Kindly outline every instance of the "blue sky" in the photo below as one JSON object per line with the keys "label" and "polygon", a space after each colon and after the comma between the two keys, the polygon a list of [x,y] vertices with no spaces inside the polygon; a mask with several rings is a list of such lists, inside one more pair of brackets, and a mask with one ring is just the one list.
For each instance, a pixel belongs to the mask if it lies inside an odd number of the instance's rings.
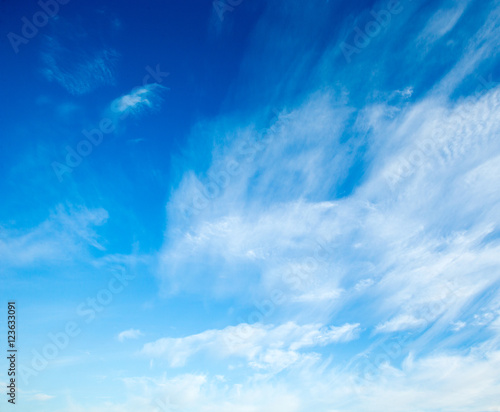
{"label": "blue sky", "polygon": [[0,2],[2,100],[0,114],[0,274],[2,302],[16,300],[18,315],[18,411],[64,412],[199,411],[263,412],[442,411],[500,411],[500,200],[499,81],[500,2],[487,0],[423,1],[248,0],[194,1],[23,1]]}

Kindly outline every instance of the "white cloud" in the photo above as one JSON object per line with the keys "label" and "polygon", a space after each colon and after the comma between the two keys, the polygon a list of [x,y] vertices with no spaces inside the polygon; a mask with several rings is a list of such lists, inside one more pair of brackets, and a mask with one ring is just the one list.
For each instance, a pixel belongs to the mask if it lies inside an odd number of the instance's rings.
{"label": "white cloud", "polygon": [[430,19],[417,40],[417,42],[424,42],[427,47],[428,47],[452,30],[464,12],[469,2],[468,0],[462,0],[458,1],[450,2],[450,8],[442,8],[435,13]]}
{"label": "white cloud", "polygon": [[[342,183],[342,168],[353,160],[346,151],[350,144],[341,145],[336,138],[344,111],[336,111],[334,102],[324,97],[287,114],[287,122],[278,122],[272,130],[272,140],[249,161],[238,157],[238,143],[221,157],[217,154],[208,176],[217,176],[234,158],[240,162],[240,174],[228,177],[227,183],[213,199],[205,198],[206,205],[187,217],[179,212],[201,192],[205,179],[188,174],[169,204],[169,237],[162,254],[162,277],[171,290],[182,288],[238,295],[243,300],[252,296],[267,297],[276,287],[285,293],[284,305],[296,302],[324,305],[324,318],[353,299],[364,299],[368,322],[388,331],[430,324],[443,316],[452,317],[496,279],[490,267],[497,267],[498,245],[482,246],[481,241],[500,223],[494,210],[499,201],[498,191],[492,190],[500,145],[494,137],[500,130],[499,118],[495,114],[499,107],[500,90],[494,89],[449,107],[431,98],[421,101],[390,120],[370,115],[369,107],[358,120],[367,122],[374,139],[379,141],[369,172],[350,196],[328,202],[304,200],[328,187],[333,191]],[[260,282],[247,281],[245,269],[251,265],[260,275]],[[240,132],[242,139],[260,140],[249,131]],[[405,161],[411,162],[409,172],[403,173],[400,168]],[[302,147],[299,153],[291,150],[290,145]],[[291,183],[291,176],[305,176]],[[285,160],[278,154],[287,152],[289,156]],[[204,261],[204,266],[194,264],[197,260]],[[332,159],[322,157],[332,152]],[[286,169],[288,178],[280,175]],[[292,188],[284,193],[282,187]]]}
{"label": "white cloud", "polygon": [[102,407],[84,407],[72,402],[64,410],[68,412],[131,412],[139,410],[165,411],[178,410],[209,412],[300,412],[301,401],[296,393],[290,391],[282,385],[275,385],[267,383],[262,383],[254,385],[245,385],[241,384],[227,385],[219,376],[212,379],[202,374],[184,374],[169,378],[154,378],[140,377],[123,379],[126,389],[126,400],[121,404],[108,402]]}
{"label": "white cloud", "polygon": [[454,331],[459,331],[464,328],[467,324],[465,322],[461,321],[456,321],[458,322],[452,322],[451,324],[453,328],[451,329]]}
{"label": "white cloud", "polygon": [[316,291],[310,291],[306,293],[296,296],[292,297],[291,302],[304,302],[308,303],[326,301],[330,302],[335,300],[339,298],[342,292],[341,290],[320,290]]}
{"label": "white cloud", "polygon": [[32,396],[31,399],[37,401],[47,401],[54,398],[54,396],[46,395],[48,394],[39,393]]}
{"label": "white cloud", "polygon": [[13,230],[0,228],[0,250],[1,260],[4,267],[25,267],[35,264],[50,263],[54,264],[66,262],[77,257],[81,258],[86,246],[102,250],[106,250],[94,227],[101,226],[107,221],[108,215],[107,211],[103,209],[88,209],[84,207],[78,207],[58,205],[49,218],[34,228],[27,230]]}
{"label": "white cloud", "polygon": [[165,87],[155,83],[151,84],[148,84],[134,89],[128,94],[114,100],[111,104],[111,109],[113,112],[120,113],[122,117],[127,114],[138,114],[147,109],[157,109],[162,102],[161,92],[167,89]]}
{"label": "white cloud", "polygon": [[384,332],[388,333],[391,332],[402,331],[410,329],[419,328],[426,325],[427,321],[424,319],[418,319],[411,315],[400,315],[376,327],[376,332]]}
{"label": "white cloud", "polygon": [[359,325],[353,325],[347,324],[340,327],[323,327],[317,324],[312,324],[300,326],[292,322],[277,326],[257,324],[252,325],[244,324],[228,327],[221,330],[209,330],[202,333],[181,338],[163,338],[153,342],[145,344],[141,353],[146,356],[166,358],[172,367],[184,366],[191,356],[201,351],[223,358],[234,356],[245,358],[249,361],[256,361],[268,364],[273,363],[274,355],[278,355],[277,363],[285,355],[296,360],[299,356],[296,351],[306,348],[322,347],[334,343],[350,341],[357,338],[359,333]]}
{"label": "white cloud", "polygon": [[142,336],[143,336],[143,334],[140,330],[136,329],[129,329],[118,334],[118,339],[121,343],[127,339],[137,339]]}
{"label": "white cloud", "polygon": [[[272,380],[261,380],[250,377],[236,382],[205,374],[183,374],[175,376],[153,378],[141,377],[123,379],[126,389],[126,397],[121,404],[109,403],[103,407],[85,408],[74,405],[64,410],[71,412],[100,412],[109,411],[130,412],[138,410],[180,410],[206,412],[303,412],[312,410],[324,412],[348,412],[366,410],[375,412],[419,410],[437,410],[445,412],[466,411],[498,411],[500,353],[496,351],[485,351],[478,347],[469,354],[438,354],[418,359],[408,356],[399,368],[384,364],[363,363],[356,371],[347,371],[336,368],[327,368],[328,364],[310,363],[288,373],[286,380],[279,379],[275,374]],[[293,361],[296,354],[271,350],[268,356],[272,356],[280,366],[285,367]],[[257,375],[260,368],[255,364]]]}
{"label": "white cloud", "polygon": [[[221,338],[226,330],[177,339],[159,340],[142,350],[150,356],[162,356],[172,365],[183,366],[194,353],[206,351],[220,358],[231,356],[243,357],[254,372],[286,384],[292,394],[308,380],[294,377],[298,369],[310,369],[309,384],[317,397],[300,394],[300,409],[325,411],[494,410],[497,405],[493,395],[500,385],[486,359],[499,362],[494,350],[473,349],[474,355],[455,351],[469,340],[468,329],[449,335],[450,329],[463,329],[462,322],[498,334],[497,309],[490,307],[494,297],[484,294],[500,280],[500,243],[486,240],[500,227],[500,193],[497,189],[500,123],[500,88],[490,88],[458,101],[448,98],[481,61],[494,42],[480,43],[494,24],[490,18],[473,39],[463,58],[427,96],[418,96],[395,107],[383,101],[354,112],[329,92],[317,93],[280,117],[263,132],[251,123],[235,127],[231,121],[204,124],[199,137],[219,136],[211,156],[212,162],[205,173],[187,170],[167,205],[169,226],[161,257],[160,276],[166,293],[185,291],[237,298],[246,304],[269,298],[276,289],[285,296],[266,322],[273,322],[283,314],[301,324],[326,324],[341,312],[351,325],[361,323],[377,341],[390,342],[391,337],[410,336],[396,358],[381,354],[385,362],[370,368],[376,377],[362,376],[334,355],[317,369],[313,368],[324,359],[300,348],[307,342],[308,331],[288,345],[260,345],[264,338],[251,338],[228,348]],[[363,341],[367,363],[378,358],[371,341]],[[326,332],[310,334],[310,350],[319,345]],[[439,393],[450,393],[461,387],[465,391],[459,402],[451,396],[439,397]],[[484,336],[485,341],[493,349],[498,339]],[[408,99],[414,89],[410,87],[398,93]],[[364,169],[364,176],[349,176],[349,172]],[[413,353],[401,366],[401,356]],[[459,375],[445,374],[445,369],[458,371]]]}

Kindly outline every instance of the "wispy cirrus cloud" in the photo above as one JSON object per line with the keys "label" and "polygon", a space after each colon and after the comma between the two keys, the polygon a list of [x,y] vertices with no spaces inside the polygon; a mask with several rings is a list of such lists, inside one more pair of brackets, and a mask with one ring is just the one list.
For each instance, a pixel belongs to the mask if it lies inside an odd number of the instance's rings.
{"label": "wispy cirrus cloud", "polygon": [[59,205],[51,214],[48,219],[37,226],[28,230],[16,230],[0,228],[0,252],[3,267],[29,267],[34,264],[53,264],[62,263],[78,255],[87,247],[95,248],[102,251],[105,247],[95,229],[105,223],[108,217],[107,211],[103,209],[89,209],[85,207],[76,207]]}
{"label": "wispy cirrus cloud", "polygon": [[[167,244],[162,255],[162,268],[166,284],[191,290],[202,285],[198,276],[202,267],[194,264],[193,258],[202,260],[218,274],[209,282],[215,293],[224,290],[226,279],[231,279],[231,293],[254,292],[263,296],[277,287],[295,296],[292,300],[300,300],[297,294],[311,297],[311,293],[330,294],[339,309],[346,299],[361,298],[355,286],[362,280],[372,279],[368,294],[376,290],[384,301],[383,310],[392,311],[385,294],[392,296],[394,306],[415,304],[414,309],[445,299],[466,302],[470,293],[477,294],[493,280],[485,270],[494,260],[498,246],[493,243],[487,246],[480,244],[497,226],[494,214],[478,215],[487,202],[492,208],[499,200],[490,186],[496,163],[494,156],[500,148],[493,137],[500,126],[495,116],[498,105],[498,90],[491,90],[479,99],[472,98],[450,109],[440,108],[432,97],[412,107],[391,120],[380,118],[378,107],[366,108],[357,118],[372,130],[372,139],[385,138],[373,156],[370,173],[349,196],[330,201],[313,201],[314,197],[322,199],[324,186],[333,191],[349,176],[340,170],[351,165],[354,142],[341,144],[334,137],[344,110],[338,113],[323,100],[322,111],[311,112],[309,103],[288,115],[290,122],[279,130],[264,152],[256,153],[252,161],[239,164],[239,175],[230,176],[226,187],[220,187],[218,196],[207,200],[208,205],[189,215],[183,213],[204,187],[206,180],[187,173],[169,207],[172,214],[172,241]],[[308,279],[298,291],[292,291],[283,275],[295,267],[305,267],[316,252],[318,241],[326,250],[304,270]],[[431,139],[432,145],[412,173],[403,175],[399,169],[401,161],[412,157],[412,150]],[[217,176],[227,163],[239,158],[236,148],[217,161],[205,175]],[[246,282],[244,266],[254,268],[260,272],[260,283]],[[302,134],[301,122],[309,122],[314,115],[323,120],[316,123],[314,132]],[[481,266],[483,275],[472,282],[467,273],[477,272]],[[444,201],[440,198],[441,190],[446,190],[450,197]],[[465,205],[461,211],[453,209],[456,201]],[[458,282],[457,288],[452,290],[444,284]],[[447,219],[451,209],[457,220]],[[299,145],[302,150],[293,152],[292,147]],[[278,154],[288,152],[289,156],[283,159]],[[258,141],[249,128],[248,136]],[[464,250],[475,256],[469,260]],[[182,281],[177,280],[177,273],[182,273]],[[276,202],[267,197],[272,192]],[[293,180],[282,186],[286,179]],[[283,187],[292,188],[284,193]],[[417,117],[420,127],[414,124]]]}
{"label": "wispy cirrus cloud", "polygon": [[418,319],[411,315],[398,315],[398,316],[376,327],[376,332],[388,332],[403,331],[409,329],[413,329],[421,327],[426,326],[428,322],[424,319]]}
{"label": "wispy cirrus cloud", "polygon": [[[219,136],[212,148],[209,167],[200,171],[187,168],[167,206],[168,220],[165,243],[160,255],[159,276],[167,295],[181,291],[236,299],[244,305],[267,300],[278,290],[284,297],[271,313],[263,314],[264,323],[277,324],[276,319],[301,319],[300,325],[340,318],[367,331],[356,343],[362,350],[349,361],[332,349],[332,360],[319,356],[311,360],[310,368],[311,386],[325,391],[314,401],[299,397],[311,410],[405,410],[417,407],[421,410],[496,410],[492,396],[500,384],[488,362],[498,363],[498,308],[500,261],[500,244],[498,240],[500,194],[494,181],[498,171],[500,90],[497,85],[457,98],[469,80],[498,41],[498,7],[491,8],[465,44],[463,52],[424,93],[416,87],[420,76],[361,103],[324,87],[285,111],[263,131],[253,121],[222,120],[194,129],[198,134]],[[465,2],[435,15],[435,22],[417,30],[410,43],[433,52],[461,22],[469,2]],[[299,351],[285,346],[247,358],[248,366],[257,370],[288,370],[287,380],[275,376],[277,382],[293,387],[294,364],[300,362]],[[181,348],[204,347],[206,335],[185,341],[161,340],[168,362],[184,365],[193,352],[184,353]],[[443,374],[442,370],[456,368],[463,373],[488,376],[481,389],[471,380]],[[439,393],[453,387],[463,388],[468,405],[439,397]],[[393,339],[401,339],[396,354],[382,350]],[[392,58],[376,70],[388,70]],[[450,23],[440,31],[437,21]],[[469,343],[475,333],[480,342]],[[266,364],[265,359],[275,359],[275,365]]]}
{"label": "wispy cirrus cloud", "polygon": [[71,23],[60,17],[50,24],[54,33],[44,37],[41,55],[43,65],[42,72],[46,79],[57,83],[73,95],[83,95],[91,92],[102,86],[113,85],[115,80],[115,67],[120,57],[118,52],[112,48],[99,44],[81,40],[92,38],[86,30],[75,22]]}
{"label": "wispy cirrus cloud", "polygon": [[163,101],[162,93],[169,89],[168,88],[157,83],[153,83],[134,88],[130,93],[128,93],[118,98],[113,101],[110,106],[110,110],[113,112],[115,117],[122,119],[130,115],[138,115],[148,110],[157,111]]}
{"label": "wispy cirrus cloud", "polygon": [[442,5],[444,6],[432,16],[420,35],[417,40],[417,43],[424,44],[428,48],[432,46],[432,44],[452,30],[455,26],[471,2],[468,0],[460,0],[462,1],[449,2]]}

